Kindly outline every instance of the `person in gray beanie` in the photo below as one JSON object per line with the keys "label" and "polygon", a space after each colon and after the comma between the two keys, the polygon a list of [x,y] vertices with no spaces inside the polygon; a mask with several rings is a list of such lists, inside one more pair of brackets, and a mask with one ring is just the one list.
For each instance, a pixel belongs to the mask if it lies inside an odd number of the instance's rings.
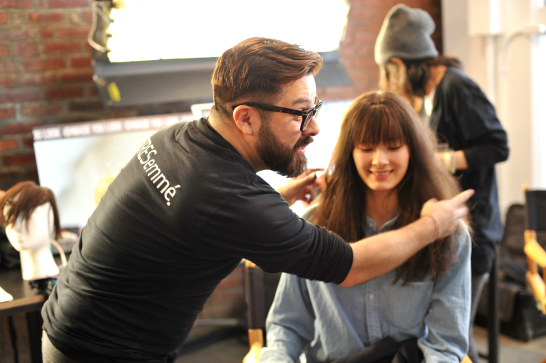
{"label": "person in gray beanie", "polygon": [[392,8],[387,15],[378,36],[375,49],[375,61],[379,64],[387,64],[392,57],[396,57],[404,59],[412,60],[435,57],[439,55],[431,36],[435,29],[435,25],[431,17],[426,11],[419,9],[413,9],[403,4],[398,4]]}
{"label": "person in gray beanie", "polygon": [[375,59],[380,71],[379,88],[397,93],[405,98],[421,117],[422,121],[436,133],[439,144],[443,145],[436,155],[438,161],[454,174],[463,189],[474,189],[477,193],[470,199],[474,243],[471,260],[472,272],[472,306],[469,330],[469,357],[475,363],[479,359],[472,332],[472,328],[484,282],[492,266],[495,247],[502,237],[503,231],[498,201],[495,164],[507,160],[509,151],[507,135],[496,114],[495,109],[478,85],[462,72],[460,61],[455,58],[439,55],[431,36],[435,28],[434,22],[427,12],[399,4],[389,11],[383,23],[375,44]]}

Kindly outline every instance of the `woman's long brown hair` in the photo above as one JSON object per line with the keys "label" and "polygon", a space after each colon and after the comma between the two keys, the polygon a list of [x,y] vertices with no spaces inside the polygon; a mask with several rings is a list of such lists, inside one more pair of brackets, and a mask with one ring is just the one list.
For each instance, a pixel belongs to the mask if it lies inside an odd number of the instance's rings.
{"label": "woman's long brown hair", "polygon": [[24,181],[16,184],[6,191],[0,198],[0,211],[4,211],[4,206],[7,205],[11,208],[5,213],[0,213],[0,223],[5,226],[16,225],[17,218],[21,217],[22,221],[28,221],[36,207],[48,202],[50,203],[53,210],[54,218],[54,230],[55,232],[54,239],[60,239],[61,230],[55,196],[51,190],[45,187],[41,187],[32,181]]}
{"label": "woman's long brown hair", "polygon": [[[424,203],[433,197],[439,200],[451,198],[461,191],[458,183],[435,159],[436,142],[433,133],[426,128],[408,103],[401,97],[389,92],[373,92],[364,93],[354,101],[344,115],[338,140],[329,166],[326,173],[326,186],[318,201],[317,213],[309,221],[324,226],[351,242],[364,238],[363,219],[366,215],[366,186],[358,174],[353,158],[353,149],[360,144],[376,145],[382,142],[387,144],[400,141],[408,146],[410,157],[407,173],[393,192],[397,192],[400,209],[400,213],[395,228],[403,227],[420,218],[420,212]],[[425,247],[407,261],[398,271],[396,280],[403,278],[405,282],[425,277],[428,273],[432,278],[440,278],[453,261],[453,235]]]}

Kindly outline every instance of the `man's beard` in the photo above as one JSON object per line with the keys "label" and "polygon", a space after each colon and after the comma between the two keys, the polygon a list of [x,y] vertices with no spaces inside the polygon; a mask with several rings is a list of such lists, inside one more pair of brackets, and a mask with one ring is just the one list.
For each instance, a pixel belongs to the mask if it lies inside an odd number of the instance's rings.
{"label": "man's beard", "polygon": [[292,178],[302,173],[305,169],[307,165],[307,160],[306,156],[297,154],[297,150],[313,142],[312,136],[306,136],[299,139],[293,148],[286,147],[282,145],[272,132],[269,120],[262,123],[258,135],[258,141],[256,147],[257,152],[262,160],[270,170],[276,171],[278,174]]}

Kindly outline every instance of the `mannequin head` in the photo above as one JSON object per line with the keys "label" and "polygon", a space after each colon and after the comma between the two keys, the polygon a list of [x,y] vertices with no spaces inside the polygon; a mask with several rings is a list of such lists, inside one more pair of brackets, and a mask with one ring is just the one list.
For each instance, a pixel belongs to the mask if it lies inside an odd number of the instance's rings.
{"label": "mannequin head", "polygon": [[58,239],[60,235],[60,226],[55,197],[50,189],[36,185],[33,181],[25,181],[17,184],[5,192],[0,198],[0,207],[3,212],[0,216],[0,220],[5,227],[6,234],[13,247],[20,252],[23,280],[36,280],[48,278],[58,275],[59,271],[51,252],[51,239]]}

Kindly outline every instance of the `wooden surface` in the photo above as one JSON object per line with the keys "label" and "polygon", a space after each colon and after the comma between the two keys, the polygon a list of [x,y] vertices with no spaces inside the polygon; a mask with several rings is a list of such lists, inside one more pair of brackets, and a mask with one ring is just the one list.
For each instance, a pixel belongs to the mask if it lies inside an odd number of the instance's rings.
{"label": "wooden surface", "polygon": [[32,363],[42,363],[41,347],[42,321],[40,311],[45,301],[45,295],[36,293],[36,289],[32,288],[28,281],[23,280],[20,268],[11,270],[0,269],[0,286],[7,292],[13,296],[13,301],[0,302],[0,317],[11,316],[16,314],[25,313],[26,315],[30,353]]}
{"label": "wooden surface", "polygon": [[30,286],[28,281],[22,280],[21,269],[6,270],[2,269],[0,271],[0,286],[7,292],[13,296],[13,301],[3,302],[0,303],[0,317],[8,316],[21,313],[26,313],[40,310],[45,300],[44,295],[36,293],[35,289]]}

